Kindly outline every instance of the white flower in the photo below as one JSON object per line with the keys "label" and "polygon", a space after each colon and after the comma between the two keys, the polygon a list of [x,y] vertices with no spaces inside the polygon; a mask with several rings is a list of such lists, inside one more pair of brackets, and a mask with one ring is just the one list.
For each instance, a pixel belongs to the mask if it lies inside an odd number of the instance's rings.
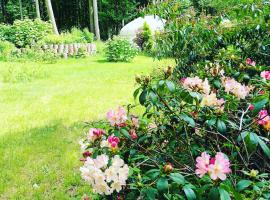
{"label": "white flower", "polygon": [[115,191],[120,192],[122,188],[122,187],[121,183],[116,181],[117,182],[113,182],[111,185],[112,190],[117,190]]}
{"label": "white flower", "polygon": [[110,168],[109,166],[109,168],[105,170],[106,180],[108,183],[112,181],[114,181],[118,179],[117,169],[115,169],[115,168],[111,166]]}
{"label": "white flower", "polygon": [[112,166],[119,168],[123,166],[124,165],[124,161],[121,159],[119,155],[115,155],[113,159],[112,160]]}
{"label": "white flower", "polygon": [[102,140],[100,144],[101,149],[102,148],[109,147],[109,144],[107,140]]}
{"label": "white flower", "polygon": [[80,140],[79,141],[79,145],[80,143],[81,150],[85,150],[89,145],[89,143],[85,143],[82,139]]}
{"label": "white flower", "polygon": [[104,180],[103,182],[101,182],[93,186],[95,187],[93,187],[94,191],[95,191],[100,194],[104,194],[109,195],[112,193],[110,188],[106,183]]}
{"label": "white flower", "polygon": [[96,184],[100,184],[98,183],[103,182],[105,181],[105,177],[104,173],[100,170],[98,170],[93,174],[92,175],[94,178]]}
{"label": "white flower", "polygon": [[98,158],[94,159],[94,163],[97,168],[99,168],[99,169],[104,167],[107,166],[109,158],[107,155],[103,154],[98,156],[96,157]]}
{"label": "white flower", "polygon": [[125,163],[124,167],[120,168],[118,171],[119,176],[119,180],[124,186],[126,183],[127,178],[128,180],[129,169],[127,165]]}
{"label": "white flower", "polygon": [[91,184],[93,183],[93,178],[92,177],[89,169],[85,167],[81,167],[80,169],[82,178],[87,182]]}

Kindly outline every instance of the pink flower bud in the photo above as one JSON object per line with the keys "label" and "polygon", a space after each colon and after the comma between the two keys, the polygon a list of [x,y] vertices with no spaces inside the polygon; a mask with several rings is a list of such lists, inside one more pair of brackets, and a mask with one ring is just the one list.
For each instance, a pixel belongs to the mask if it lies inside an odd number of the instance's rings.
{"label": "pink flower bud", "polygon": [[164,171],[167,173],[171,173],[173,171],[173,167],[171,163],[167,163],[164,167]]}
{"label": "pink flower bud", "polygon": [[251,104],[250,106],[249,104],[249,110],[253,111],[255,107],[253,107],[255,106]]}
{"label": "pink flower bud", "polygon": [[86,158],[91,156],[93,154],[89,151],[85,151],[83,154],[83,157]]}
{"label": "pink flower bud", "polygon": [[136,140],[138,137],[135,130],[133,129],[132,128],[129,132],[130,136],[131,136],[132,140]]}

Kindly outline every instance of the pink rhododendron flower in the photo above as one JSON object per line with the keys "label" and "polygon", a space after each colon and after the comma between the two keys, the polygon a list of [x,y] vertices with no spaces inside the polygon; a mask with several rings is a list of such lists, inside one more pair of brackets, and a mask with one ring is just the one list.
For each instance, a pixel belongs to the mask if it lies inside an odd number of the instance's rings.
{"label": "pink rhododendron flower", "polygon": [[107,118],[111,125],[112,126],[125,126],[125,123],[127,119],[127,115],[126,110],[122,107],[118,107],[118,110],[114,111],[116,110],[110,110],[107,114]]}
{"label": "pink rhododendron flower", "polygon": [[229,160],[227,159],[223,153],[219,152],[216,154],[215,158],[210,158],[210,155],[205,152],[203,152],[200,157],[197,157],[196,162],[196,169],[195,173],[200,177],[202,177],[207,173],[209,174],[211,179],[215,180],[219,179],[224,180],[226,179],[226,174],[231,173],[230,164]]}
{"label": "pink rhododendron flower", "polygon": [[270,71],[265,71],[261,72],[261,77],[265,80],[270,80]]}
{"label": "pink rhododendron flower", "polygon": [[223,85],[225,89],[225,92],[230,93],[234,95],[240,99],[245,99],[249,94],[249,92],[254,88],[252,87],[243,85],[232,78],[227,77],[223,77],[222,80]]}
{"label": "pink rhododendron flower", "polygon": [[206,78],[204,81],[197,76],[195,77],[188,77],[184,79],[181,79],[181,81],[183,85],[184,88],[189,90],[194,91],[202,92],[202,93],[207,95],[209,94],[211,90],[208,80]]}
{"label": "pink rhododendron flower", "polygon": [[230,164],[229,160],[227,159],[223,153],[219,152],[216,155],[212,165],[212,161],[209,166],[209,174],[211,178],[211,179],[215,180],[219,179],[224,180],[226,179],[226,174],[227,174],[231,173]]}
{"label": "pink rhododendron flower", "polygon": [[129,132],[130,136],[131,136],[132,140],[136,140],[138,137],[135,130],[133,129],[132,128]]}
{"label": "pink rhododendron flower", "polygon": [[196,160],[196,168],[197,168],[195,172],[199,177],[203,177],[206,173],[208,173],[210,161],[210,155],[205,152],[203,152],[200,157],[197,157]]}
{"label": "pink rhododendron flower", "polygon": [[269,119],[268,111],[266,110],[261,110],[259,113],[259,117],[258,124],[262,125],[266,125]]}
{"label": "pink rhododendron flower", "polygon": [[246,64],[248,65],[255,66],[256,64],[256,62],[251,60],[252,59],[248,58],[246,60]]}
{"label": "pink rhododendron flower", "polygon": [[267,111],[268,110],[261,110],[259,113],[259,117],[258,124],[263,125],[264,128],[268,131],[270,131],[270,116]]}
{"label": "pink rhododendron flower", "polygon": [[113,136],[109,136],[108,138],[108,142],[111,148],[117,148],[118,144],[120,141],[121,140],[117,137]]}
{"label": "pink rhododendron flower", "polygon": [[88,133],[87,136],[87,137],[90,142],[94,142],[96,139],[101,137],[105,132],[105,131],[101,129],[91,128]]}

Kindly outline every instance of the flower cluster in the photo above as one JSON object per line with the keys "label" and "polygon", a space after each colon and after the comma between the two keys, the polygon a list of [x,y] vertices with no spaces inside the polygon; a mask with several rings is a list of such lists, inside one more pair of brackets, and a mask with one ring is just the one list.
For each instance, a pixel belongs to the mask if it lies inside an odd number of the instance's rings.
{"label": "flower cluster", "polygon": [[216,107],[220,109],[221,110],[225,109],[224,108],[224,104],[225,102],[223,98],[222,99],[218,99],[216,95],[216,93],[212,93],[208,95],[204,95],[201,102],[201,106],[205,106]]}
{"label": "flower cluster", "polygon": [[223,77],[222,80],[223,85],[225,89],[225,92],[230,93],[234,95],[238,98],[241,99],[245,99],[247,95],[248,96],[250,92],[253,88],[248,86],[243,85],[232,78],[227,77]]}
{"label": "flower cluster", "polygon": [[112,126],[125,126],[125,123],[127,119],[127,115],[126,110],[122,107],[118,107],[118,110],[114,111],[116,110],[110,110],[107,114],[107,118],[111,125]]}
{"label": "flower cluster", "polygon": [[103,195],[103,194],[108,195],[112,194],[115,191],[120,192],[125,185],[126,185],[126,181],[128,177],[129,171],[129,167],[124,162],[118,155],[115,155],[111,160],[111,164],[112,165],[108,166],[109,162],[109,158],[107,155],[103,154],[98,156],[94,159],[87,157],[87,158],[84,164],[85,165],[80,168],[82,178],[88,183],[90,184],[96,194],[97,193]]}
{"label": "flower cluster", "polygon": [[266,130],[270,131],[270,116],[267,111],[268,110],[261,110],[259,113],[259,117],[258,124],[263,125]]}
{"label": "flower cluster", "polygon": [[210,155],[205,152],[203,152],[200,157],[197,157],[196,160],[196,169],[195,173],[200,177],[202,177],[207,173],[209,174],[211,179],[214,180],[220,179],[221,180],[225,180],[227,174],[231,173],[230,165],[230,161],[227,159],[223,153],[219,152],[216,154],[215,158],[211,158]]}
{"label": "flower cluster", "polygon": [[93,128],[91,128],[88,133],[87,136],[87,138],[89,142],[93,142],[97,139],[101,137],[105,132],[104,130]]}
{"label": "flower cluster", "polygon": [[186,89],[193,91],[197,91],[204,94],[208,95],[209,94],[211,90],[208,80],[206,78],[204,81],[197,76],[195,77],[189,77],[181,79],[183,87]]}
{"label": "flower cluster", "polygon": [[270,71],[265,71],[261,72],[261,77],[265,80],[270,80]]}
{"label": "flower cluster", "polygon": [[248,58],[246,60],[246,64],[252,66],[256,66],[256,62],[251,60],[252,59]]}

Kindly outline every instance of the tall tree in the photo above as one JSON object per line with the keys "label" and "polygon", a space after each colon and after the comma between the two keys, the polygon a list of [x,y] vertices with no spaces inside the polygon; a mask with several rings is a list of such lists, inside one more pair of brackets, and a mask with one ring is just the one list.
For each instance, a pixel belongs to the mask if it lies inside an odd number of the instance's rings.
{"label": "tall tree", "polygon": [[53,27],[54,32],[56,35],[60,35],[59,34],[56,23],[53,10],[51,2],[51,0],[45,0],[48,13],[49,17]]}
{"label": "tall tree", "polygon": [[40,18],[40,13],[39,0],[35,0],[36,14],[37,18],[39,18],[40,20],[41,16]]}
{"label": "tall tree", "polygon": [[93,34],[95,32],[94,25],[94,21],[93,6],[93,1],[91,0],[88,1],[89,5],[89,18],[90,26],[90,30]]}
{"label": "tall tree", "polygon": [[99,26],[98,11],[97,0],[93,0],[93,6],[94,16],[95,32],[97,40],[100,40],[100,33]]}
{"label": "tall tree", "polygon": [[23,19],[23,15],[22,4],[22,0],[19,0],[19,4],[20,12],[21,21]]}

